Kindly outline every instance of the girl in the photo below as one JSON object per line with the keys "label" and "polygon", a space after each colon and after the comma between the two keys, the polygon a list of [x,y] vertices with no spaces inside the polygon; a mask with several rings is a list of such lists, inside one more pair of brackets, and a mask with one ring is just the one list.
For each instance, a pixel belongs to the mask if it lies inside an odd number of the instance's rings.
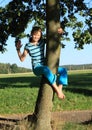
{"label": "girl", "polygon": [[[64,99],[65,97],[65,96],[62,90],[63,85],[67,85],[67,72],[65,68],[60,68],[59,66],[58,71],[59,76],[58,83],[59,84],[57,87],[56,80],[56,75],[53,74],[49,68],[50,67],[45,66],[44,48],[45,44],[45,40],[43,39],[42,38],[42,31],[40,27],[33,27],[32,31],[31,32],[31,37],[29,43],[28,43],[25,45],[23,53],[21,53],[20,49],[22,45],[21,46],[21,41],[18,41],[16,45],[16,49],[19,57],[21,61],[25,61],[23,60],[25,59],[27,54],[29,54],[32,58],[32,67],[34,74],[38,76],[40,75],[44,75],[44,77],[46,77],[50,83],[51,85],[54,89],[59,99]],[[63,32],[62,28],[59,28],[58,31],[59,34],[63,34]]]}

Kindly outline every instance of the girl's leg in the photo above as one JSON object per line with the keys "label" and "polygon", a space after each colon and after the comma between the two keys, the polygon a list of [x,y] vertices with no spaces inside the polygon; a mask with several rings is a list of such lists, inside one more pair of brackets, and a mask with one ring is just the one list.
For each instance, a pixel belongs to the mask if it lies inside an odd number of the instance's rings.
{"label": "girl's leg", "polygon": [[43,65],[40,65],[36,66],[33,70],[34,74],[38,76],[43,75],[45,76],[43,77],[46,77],[50,83],[51,85],[56,82],[56,75],[53,74],[49,68],[49,67]]}
{"label": "girl's leg", "polygon": [[59,73],[58,84],[61,85],[66,85],[64,86],[68,85],[68,81],[67,70],[65,68],[59,67],[58,68],[58,75]]}
{"label": "girl's leg", "polygon": [[68,85],[68,83],[67,72],[65,68],[59,67],[58,68],[58,72],[59,76],[58,81],[59,86],[58,84],[59,91],[61,92],[60,96],[62,97],[63,100],[65,97],[65,96],[62,90],[63,86],[64,85]]}
{"label": "girl's leg", "polygon": [[34,73],[34,74],[38,75],[38,76],[43,74],[48,80],[56,92],[58,97],[58,98],[63,99],[64,97],[64,96],[61,90],[61,87],[58,87],[56,83],[56,77],[47,66],[44,66],[40,65],[36,67],[35,67],[33,71]]}

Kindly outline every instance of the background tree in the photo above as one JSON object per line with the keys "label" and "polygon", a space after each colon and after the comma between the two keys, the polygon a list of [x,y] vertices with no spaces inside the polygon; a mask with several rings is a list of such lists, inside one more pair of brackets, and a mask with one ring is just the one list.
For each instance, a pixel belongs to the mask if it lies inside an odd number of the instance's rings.
{"label": "background tree", "polygon": [[[46,7],[47,9],[47,64],[55,74],[56,72],[59,60],[60,46],[59,42],[60,38],[56,33],[57,28],[60,26],[59,19],[61,19],[61,25],[67,34],[68,36],[67,27],[72,28],[73,32],[72,33],[75,43],[75,47],[81,49],[83,48],[84,44],[88,44],[92,42],[92,31],[91,33],[92,27],[92,9],[88,7],[89,2],[85,4],[83,0],[69,0],[71,1],[63,0],[47,0],[47,2],[44,0],[14,0],[9,3],[5,8],[0,8],[0,30],[3,30],[0,34],[0,43],[1,41],[0,49],[3,53],[5,51],[4,47],[8,38],[9,34],[13,37],[17,37],[18,36],[22,38],[26,35],[23,33],[29,22],[32,22],[34,19],[35,21],[36,26],[37,24],[44,28],[44,25],[46,21]],[[39,91],[38,97],[34,113],[34,125],[34,129],[37,130],[47,130],[47,129],[51,130],[51,124],[50,126],[51,116],[52,102],[53,92],[47,81],[44,78],[44,82],[43,82]],[[79,15],[84,18],[83,21],[78,21],[77,17],[79,16]],[[65,36],[60,40],[69,40],[69,38]],[[54,62],[52,61],[52,57],[55,57]],[[55,25],[55,28],[53,28],[53,25]],[[60,13],[59,10],[59,5],[60,7]],[[62,17],[59,17],[59,13],[60,15]],[[64,47],[64,44],[61,45]],[[55,16],[52,14],[56,14]],[[54,13],[51,12],[55,11],[54,12]]]}

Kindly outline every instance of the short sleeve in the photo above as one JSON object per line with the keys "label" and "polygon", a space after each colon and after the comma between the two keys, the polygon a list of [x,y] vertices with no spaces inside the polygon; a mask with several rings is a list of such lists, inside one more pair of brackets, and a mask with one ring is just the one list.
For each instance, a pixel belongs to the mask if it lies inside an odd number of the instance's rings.
{"label": "short sleeve", "polygon": [[25,50],[29,50],[28,42],[24,47]]}

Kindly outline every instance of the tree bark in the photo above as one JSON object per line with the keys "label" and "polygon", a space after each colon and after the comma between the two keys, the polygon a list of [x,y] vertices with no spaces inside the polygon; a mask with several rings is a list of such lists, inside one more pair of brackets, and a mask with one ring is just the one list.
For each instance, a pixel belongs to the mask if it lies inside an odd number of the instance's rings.
{"label": "tree bark", "polygon": [[[57,30],[60,26],[60,24],[59,20],[60,22],[59,7],[59,0],[47,0],[46,6],[47,10],[46,8],[47,16],[46,22],[47,28],[47,49],[46,53],[47,59],[47,66],[49,66],[49,67],[54,74],[56,73],[58,65],[59,65],[60,46],[60,38],[58,32],[57,34]],[[53,90],[51,86],[50,86],[47,80],[43,77],[42,78],[42,83],[40,88],[39,91],[37,100],[34,113],[34,119],[35,121],[34,126],[34,130],[52,130],[51,125],[51,114],[52,108]]]}
{"label": "tree bark", "polygon": [[46,52],[47,56],[47,65],[49,66],[53,73],[56,73],[57,68],[59,64],[60,48],[60,36],[57,31],[58,29],[59,27],[60,29],[60,15],[59,4],[59,0],[52,0],[54,1],[50,0],[47,0],[47,6],[46,4],[47,10],[47,20],[46,18],[47,24],[47,54]]}
{"label": "tree bark", "polygon": [[34,130],[45,130],[49,129],[47,130],[52,130],[51,125],[51,117],[52,105],[53,91],[51,87],[44,77],[42,79],[42,83],[41,81],[42,84],[39,90],[38,96],[35,109],[34,113],[34,117],[35,123]]}

